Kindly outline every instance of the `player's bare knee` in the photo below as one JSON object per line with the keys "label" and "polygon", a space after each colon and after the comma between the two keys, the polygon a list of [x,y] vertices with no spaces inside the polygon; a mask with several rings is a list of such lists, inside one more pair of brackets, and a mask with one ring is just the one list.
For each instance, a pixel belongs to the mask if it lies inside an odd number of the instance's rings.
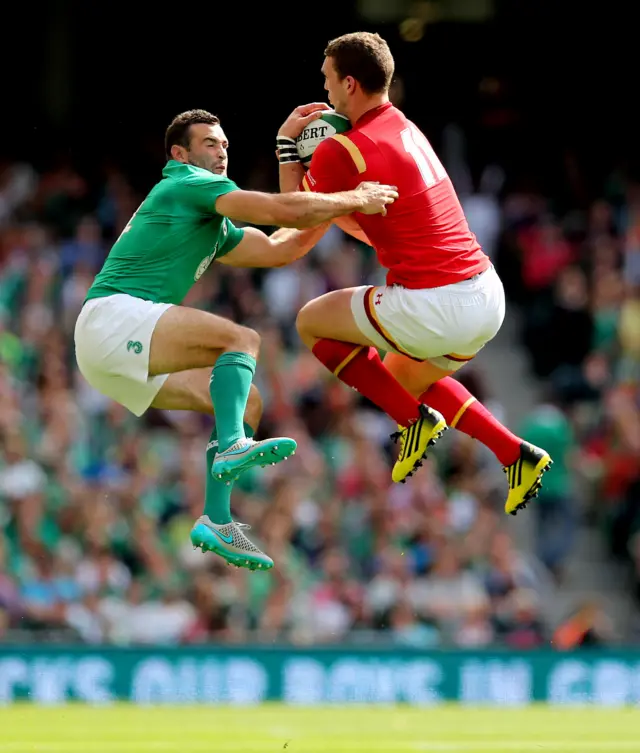
{"label": "player's bare knee", "polygon": [[296,317],[296,328],[298,332],[301,336],[307,332],[308,317],[307,312],[307,307],[305,304],[299,311]]}
{"label": "player's bare knee", "polygon": [[306,304],[298,313],[296,320],[296,327],[298,332],[302,338],[307,337],[313,337],[316,333],[316,321],[317,317],[314,313],[313,301]]}
{"label": "player's bare knee", "polygon": [[309,305],[308,304],[299,311],[296,320],[296,328],[301,340],[307,347],[311,348],[317,340],[318,336],[313,325],[313,317],[310,313]]}
{"label": "player's bare knee", "polygon": [[226,350],[243,352],[251,355],[256,359],[259,352],[261,340],[260,336],[256,331],[246,327],[237,327]]}

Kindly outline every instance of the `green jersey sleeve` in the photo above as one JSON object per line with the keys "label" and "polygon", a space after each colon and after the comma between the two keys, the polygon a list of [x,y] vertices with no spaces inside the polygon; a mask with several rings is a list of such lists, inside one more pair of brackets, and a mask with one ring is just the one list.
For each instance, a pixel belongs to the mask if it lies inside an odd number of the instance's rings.
{"label": "green jersey sleeve", "polygon": [[225,176],[194,174],[190,174],[179,181],[176,187],[180,194],[180,199],[190,206],[204,214],[218,214],[215,209],[215,201],[221,196],[239,189],[236,183]]}
{"label": "green jersey sleeve", "polygon": [[223,220],[227,229],[222,231],[227,233],[225,240],[217,252],[216,259],[219,259],[233,250],[240,242],[244,236],[244,229],[235,227],[231,221],[227,217]]}

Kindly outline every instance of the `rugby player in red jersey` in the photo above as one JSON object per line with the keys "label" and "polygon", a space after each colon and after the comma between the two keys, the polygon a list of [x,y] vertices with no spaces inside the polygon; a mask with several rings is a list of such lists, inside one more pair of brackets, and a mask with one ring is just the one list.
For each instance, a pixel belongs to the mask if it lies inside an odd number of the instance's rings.
{"label": "rugby player in red jersey", "polygon": [[[356,213],[335,223],[373,247],[382,266],[387,269],[386,286],[367,286],[331,292],[307,303],[298,314],[297,327],[302,340],[339,379],[371,400],[398,423],[401,449],[392,474],[393,481],[403,481],[419,467],[427,449],[449,425],[479,440],[492,450],[506,470],[509,488],[505,511],[514,514],[539,492],[542,474],[553,462],[547,452],[522,440],[507,429],[452,376],[497,334],[505,314],[504,290],[495,269],[470,230],[450,178],[425,136],[388,98],[395,65],[387,43],[377,34],[358,32],[339,37],[328,44],[322,69],[331,106],[350,120],[351,129],[320,142],[306,174],[296,155],[295,140],[310,121],[312,106],[297,107],[281,127],[277,137],[281,192],[299,190],[329,192],[351,189],[361,181],[375,181],[396,186],[400,197],[381,214],[367,216]],[[387,351],[383,364],[376,349]]]}

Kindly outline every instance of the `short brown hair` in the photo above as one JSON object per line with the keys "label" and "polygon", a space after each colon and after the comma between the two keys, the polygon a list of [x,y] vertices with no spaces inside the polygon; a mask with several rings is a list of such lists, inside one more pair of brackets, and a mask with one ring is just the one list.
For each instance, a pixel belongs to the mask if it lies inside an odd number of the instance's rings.
{"label": "short brown hair", "polygon": [[167,159],[171,159],[171,149],[173,145],[179,145],[188,149],[190,144],[190,126],[197,124],[218,125],[220,122],[219,118],[205,110],[199,109],[193,109],[182,113],[176,116],[167,128],[165,136],[165,151]]}
{"label": "short brown hair", "polygon": [[369,94],[375,94],[387,91],[391,84],[395,68],[394,60],[387,43],[378,33],[356,32],[343,35],[330,41],[325,50],[324,55],[332,59],[336,72],[341,80],[350,75],[357,81],[365,92]]}

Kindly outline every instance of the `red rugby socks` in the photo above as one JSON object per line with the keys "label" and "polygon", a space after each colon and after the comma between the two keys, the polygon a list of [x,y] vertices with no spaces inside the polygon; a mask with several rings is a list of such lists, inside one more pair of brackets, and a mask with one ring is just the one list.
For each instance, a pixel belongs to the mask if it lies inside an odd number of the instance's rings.
{"label": "red rugby socks", "polygon": [[478,440],[493,452],[503,466],[509,466],[520,457],[520,448],[522,441],[499,422],[461,383],[450,377],[445,377],[428,388],[420,397],[420,401],[440,412],[446,420],[448,425]]}
{"label": "red rugby socks", "polygon": [[410,426],[419,416],[419,406],[423,403],[440,412],[450,426],[476,439],[492,450],[502,465],[509,466],[519,458],[522,440],[507,429],[460,383],[451,377],[445,377],[428,388],[418,400],[405,390],[395,378],[384,366],[375,348],[328,339],[320,339],[313,347],[313,353],[331,372],[347,385],[355,389],[382,409],[401,426]]}
{"label": "red rugby socks", "polygon": [[330,339],[321,339],[314,346],[312,351],[316,358],[344,383],[355,389],[383,410],[400,425],[406,427],[415,422],[419,416],[419,401],[406,391],[383,364],[376,349],[368,346],[362,346]]}

